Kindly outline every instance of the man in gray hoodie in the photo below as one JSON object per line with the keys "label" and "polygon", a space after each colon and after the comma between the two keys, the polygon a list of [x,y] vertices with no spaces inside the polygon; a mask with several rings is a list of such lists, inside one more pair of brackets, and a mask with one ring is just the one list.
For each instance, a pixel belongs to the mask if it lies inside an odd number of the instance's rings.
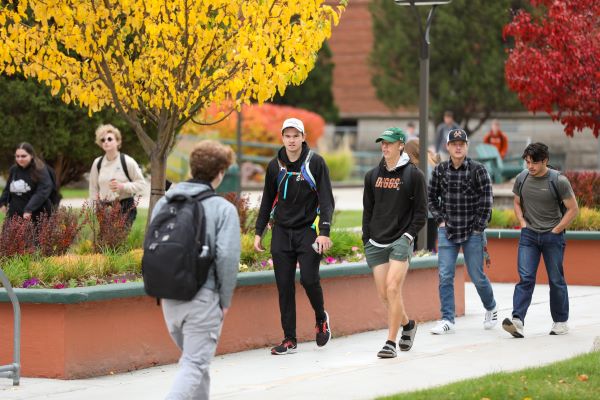
{"label": "man in gray hoodie", "polygon": [[[223,322],[224,316],[228,310],[236,283],[240,254],[240,234],[239,217],[234,206],[222,197],[214,196],[201,202],[205,209],[211,211],[205,213],[206,233],[209,244],[215,255],[206,282],[191,301],[165,299],[161,300],[164,317],[169,333],[182,352],[179,362],[180,367],[170,392],[167,396],[167,400],[198,399],[208,399],[210,383],[209,368],[211,360],[215,353]],[[225,172],[235,160],[235,155],[231,148],[214,141],[202,141],[195,147],[190,156],[190,167],[193,178],[173,187],[157,203],[152,214],[152,219],[157,215],[170,197],[183,194],[191,196],[195,196],[203,192],[216,189],[222,181]]]}

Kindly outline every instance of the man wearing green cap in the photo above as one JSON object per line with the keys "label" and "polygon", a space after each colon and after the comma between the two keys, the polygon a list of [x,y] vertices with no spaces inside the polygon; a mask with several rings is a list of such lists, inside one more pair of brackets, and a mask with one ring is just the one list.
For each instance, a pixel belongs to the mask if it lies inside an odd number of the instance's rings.
{"label": "man wearing green cap", "polygon": [[423,173],[413,165],[404,150],[406,135],[400,128],[388,128],[375,141],[381,144],[383,157],[379,165],[368,172],[365,177],[363,200],[363,216],[362,229],[367,263],[372,270],[378,294],[388,311],[388,339],[377,355],[381,358],[396,358],[396,338],[402,325],[402,332],[398,347],[403,352],[411,349],[417,327],[415,321],[409,319],[404,308],[402,288],[412,253],[414,239],[425,223],[427,215],[426,202],[426,183]]}

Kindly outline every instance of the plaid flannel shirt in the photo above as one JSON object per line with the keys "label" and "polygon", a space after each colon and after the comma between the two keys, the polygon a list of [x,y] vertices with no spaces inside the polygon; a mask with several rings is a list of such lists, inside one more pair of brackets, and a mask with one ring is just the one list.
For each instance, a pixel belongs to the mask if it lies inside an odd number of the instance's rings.
{"label": "plaid flannel shirt", "polygon": [[[465,242],[474,231],[483,232],[487,226],[492,209],[493,199],[491,179],[486,169],[481,165],[474,165],[468,156],[457,170],[450,161],[442,162],[435,167],[430,182],[428,194],[429,209],[438,225],[445,221],[446,227],[446,232],[448,239],[456,243]],[[476,167],[475,182],[471,182],[471,174],[470,169]]]}

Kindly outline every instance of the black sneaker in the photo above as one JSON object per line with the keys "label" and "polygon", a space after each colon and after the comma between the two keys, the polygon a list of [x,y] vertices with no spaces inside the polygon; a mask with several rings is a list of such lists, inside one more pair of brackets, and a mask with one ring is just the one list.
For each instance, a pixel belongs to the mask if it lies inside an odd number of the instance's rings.
{"label": "black sneaker", "polygon": [[417,329],[417,323],[413,320],[409,320],[409,326],[412,322],[413,326],[411,330],[405,330],[403,327],[401,338],[399,342],[399,347],[401,351],[409,351],[413,345],[414,339]]}
{"label": "black sneaker", "polygon": [[272,348],[271,350],[271,354],[274,355],[282,355],[295,353],[297,349],[297,341],[294,339],[289,338],[285,338],[279,345]]}
{"label": "black sneaker", "polygon": [[397,354],[395,347],[388,343],[387,342],[379,352],[378,351],[377,357],[382,358],[394,358],[398,355]]}
{"label": "black sneaker", "polygon": [[331,333],[329,321],[329,314],[325,311],[326,320],[322,321],[318,321],[315,328],[316,334],[316,342],[319,347],[325,346],[331,338]]}

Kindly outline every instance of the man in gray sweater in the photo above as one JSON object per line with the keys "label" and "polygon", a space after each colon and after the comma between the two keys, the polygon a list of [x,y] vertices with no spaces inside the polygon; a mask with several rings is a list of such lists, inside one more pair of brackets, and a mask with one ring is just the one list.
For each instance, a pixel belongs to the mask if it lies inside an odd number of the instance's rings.
{"label": "man in gray sweater", "polygon": [[[227,313],[236,284],[240,255],[240,234],[239,217],[234,206],[222,197],[214,196],[201,202],[205,209],[211,211],[205,213],[206,233],[210,248],[214,251],[215,258],[205,283],[192,300],[188,301],[165,299],[161,300],[164,317],[169,333],[182,352],[179,362],[180,367],[170,392],[167,396],[167,400],[200,399],[208,399],[210,382],[209,369],[211,360],[215,353],[223,322],[224,315]],[[205,191],[216,189],[222,181],[225,172],[234,161],[235,156],[231,148],[214,141],[202,141],[195,147],[190,156],[190,167],[193,179],[176,185],[167,192],[163,198],[158,201],[153,211],[152,218],[157,215],[169,197],[183,194],[191,196],[195,196]]]}

